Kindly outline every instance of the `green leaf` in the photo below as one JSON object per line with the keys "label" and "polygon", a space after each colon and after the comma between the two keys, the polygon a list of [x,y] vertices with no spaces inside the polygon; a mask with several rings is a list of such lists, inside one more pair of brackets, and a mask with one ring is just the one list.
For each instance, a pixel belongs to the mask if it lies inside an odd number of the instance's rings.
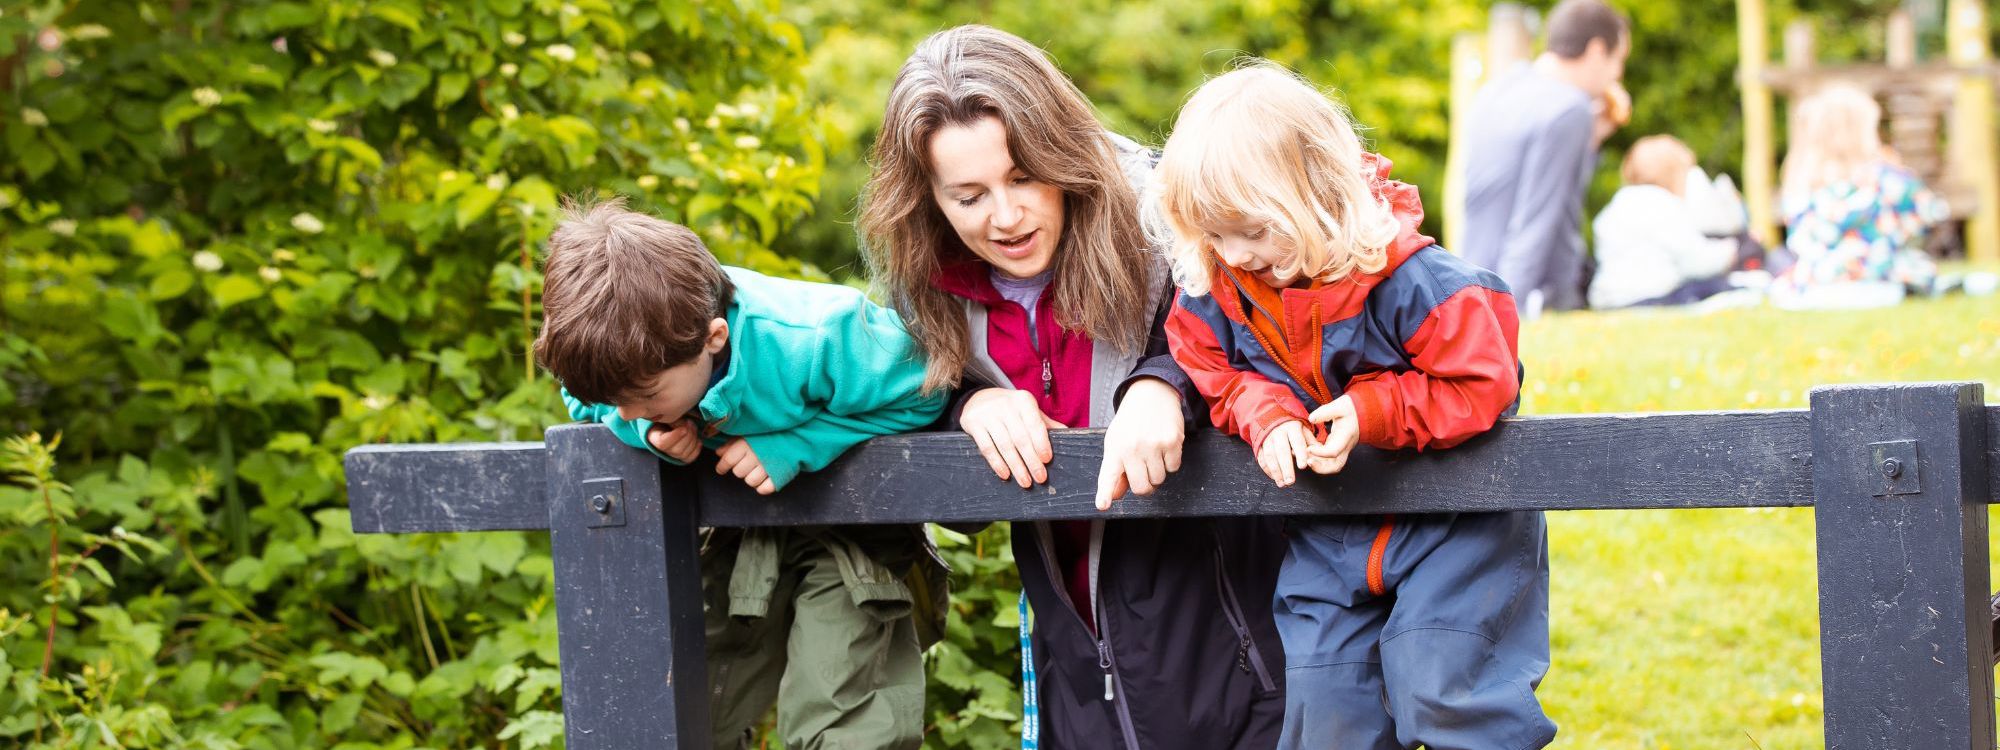
{"label": "green leaf", "polygon": [[368,14],[403,28],[411,32],[423,32],[423,26],[416,11],[399,3],[377,2],[369,3]]}
{"label": "green leaf", "polygon": [[455,219],[459,228],[464,228],[476,221],[491,208],[500,196],[500,192],[491,189],[482,184],[469,186],[460,196],[456,205]]}
{"label": "green leaf", "polygon": [[253,277],[241,274],[232,274],[217,282],[211,291],[218,307],[225,309],[246,301],[260,297],[264,294],[265,289],[263,284]]}
{"label": "green leaf", "polygon": [[520,737],[519,746],[523,748],[552,747],[563,734],[563,719],[561,713],[537,710],[529,712],[511,721],[502,729],[497,738],[501,741]]}
{"label": "green leaf", "polygon": [[463,97],[469,86],[471,78],[466,72],[453,70],[442,74],[437,78],[437,86],[434,98],[434,105],[441,108],[447,106]]}
{"label": "green leaf", "polygon": [[177,268],[166,270],[154,278],[149,287],[149,296],[153,299],[162,301],[176,298],[184,294],[193,286],[195,279],[192,273],[186,270]]}
{"label": "green leaf", "polygon": [[482,543],[479,548],[479,560],[492,572],[503,575],[511,574],[514,568],[526,551],[526,540],[518,533],[491,533],[480,536]]}
{"label": "green leaf", "polygon": [[471,549],[466,549],[466,545],[453,545],[452,554],[448,556],[444,562],[450,575],[460,583],[470,586],[478,584],[481,578],[482,560],[477,548],[484,546],[476,543]]}
{"label": "green leaf", "polygon": [[358,693],[351,693],[337,698],[327,706],[321,717],[321,729],[329,734],[340,735],[353,727],[362,705],[362,695]]}
{"label": "green leaf", "polygon": [[115,582],[100,561],[94,558],[83,558],[80,562],[80,566],[86,570],[101,583],[108,587],[115,586]]}
{"label": "green leaf", "polygon": [[140,346],[149,346],[162,331],[157,312],[152,305],[139,297],[127,294],[115,294],[106,299],[101,320],[106,329],[117,337],[131,341]]}

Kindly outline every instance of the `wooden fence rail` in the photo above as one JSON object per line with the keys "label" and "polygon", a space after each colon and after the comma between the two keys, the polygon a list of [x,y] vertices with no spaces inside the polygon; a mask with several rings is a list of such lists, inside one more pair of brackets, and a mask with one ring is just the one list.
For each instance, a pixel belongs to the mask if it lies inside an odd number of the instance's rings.
{"label": "wooden fence rail", "polygon": [[1547,510],[1813,506],[1817,521],[1826,746],[1846,749],[1995,748],[1986,509],[2000,481],[2000,407],[1988,407],[1976,382],[1827,387],[1813,390],[1810,409],[1515,418],[1457,449],[1421,455],[1359,448],[1344,473],[1277,490],[1258,470],[1240,440],[1205,430],[1189,437],[1182,470],[1151,498],[1129,498],[1102,515],[1092,506],[1101,431],[1059,431],[1048,483],[1028,491],[995,479],[969,439],[956,433],[877,438],[769,498],[699,468],[675,468],[619,443],[599,425],[551,427],[542,443],[362,446],[346,454],[353,530],[368,533],[547,530],[552,536],[567,747],[576,749],[704,747],[709,740],[696,536],[699,526],[1005,521],[1118,517],[1283,515]]}

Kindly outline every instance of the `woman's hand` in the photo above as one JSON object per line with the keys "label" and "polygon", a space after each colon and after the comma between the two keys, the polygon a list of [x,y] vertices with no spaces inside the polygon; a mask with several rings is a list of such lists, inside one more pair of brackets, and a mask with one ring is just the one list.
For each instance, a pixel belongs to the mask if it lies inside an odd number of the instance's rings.
{"label": "woman's hand", "polygon": [[1032,394],[1025,391],[1002,388],[985,388],[968,398],[960,415],[960,428],[974,439],[980,453],[1000,480],[1014,480],[1023,490],[1047,480],[1047,465],[1053,458],[1048,429],[1066,427],[1042,414]]}
{"label": "woman's hand", "polygon": [[1327,438],[1323,442],[1315,441],[1308,447],[1305,467],[1323,475],[1336,473],[1342,470],[1358,441],[1359,432],[1358,419],[1354,405],[1350,397],[1344,395],[1334,401],[1312,412],[1308,417],[1314,424],[1327,423]]}
{"label": "woman's hand", "polygon": [[1181,394],[1165,381],[1155,378],[1143,378],[1129,386],[1105,433],[1104,456],[1100,470],[1095,502],[1099,511],[1106,510],[1128,490],[1137,495],[1149,495],[1173,472],[1180,468],[1185,435],[1185,426]]}

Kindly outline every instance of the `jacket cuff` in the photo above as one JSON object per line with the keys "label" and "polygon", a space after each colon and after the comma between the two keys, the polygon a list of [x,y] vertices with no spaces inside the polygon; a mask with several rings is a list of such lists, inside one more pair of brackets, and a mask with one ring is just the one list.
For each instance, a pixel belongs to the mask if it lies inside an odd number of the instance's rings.
{"label": "jacket cuff", "polygon": [[1249,442],[1253,455],[1261,451],[1262,445],[1269,433],[1288,421],[1308,422],[1308,415],[1303,412],[1302,405],[1294,409],[1295,404],[1277,404],[1270,407],[1246,424],[1245,439]]}
{"label": "jacket cuff", "polygon": [[1207,404],[1186,373],[1170,355],[1158,355],[1145,360],[1116,387],[1113,398],[1114,409],[1122,400],[1125,393],[1130,386],[1144,378],[1157,378],[1176,390],[1182,397],[1184,422],[1192,424],[1208,411]]}
{"label": "jacket cuff", "polygon": [[1350,382],[1345,394],[1354,405],[1359,431],[1358,441],[1362,444],[1383,448],[1399,447],[1394,437],[1396,432],[1390,416],[1393,408],[1386,384],[1370,380]]}

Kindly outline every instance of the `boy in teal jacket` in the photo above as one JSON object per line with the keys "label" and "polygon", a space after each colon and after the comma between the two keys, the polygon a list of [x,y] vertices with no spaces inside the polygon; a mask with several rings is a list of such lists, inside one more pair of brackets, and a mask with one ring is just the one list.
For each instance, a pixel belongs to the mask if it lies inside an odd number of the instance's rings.
{"label": "boy in teal jacket", "polygon": [[[846,287],[777,279],[718,264],[691,230],[608,202],[574,208],[550,238],[543,297],[545,323],[535,347],[538,360],[560,380],[571,417],[605,424],[621,441],[682,465],[709,449],[718,454],[717,472],[735,475],[762,495],[776,492],[803,472],[818,470],[866,438],[922,428],[939,416],[946,396],[922,393],[925,363],[897,315]],[[917,748],[921,742],[924,687],[915,605],[943,606],[942,572],[920,529],[912,526],[713,529],[702,548],[714,744],[718,750],[746,748],[765,711],[776,702],[779,731],[787,747]]]}

